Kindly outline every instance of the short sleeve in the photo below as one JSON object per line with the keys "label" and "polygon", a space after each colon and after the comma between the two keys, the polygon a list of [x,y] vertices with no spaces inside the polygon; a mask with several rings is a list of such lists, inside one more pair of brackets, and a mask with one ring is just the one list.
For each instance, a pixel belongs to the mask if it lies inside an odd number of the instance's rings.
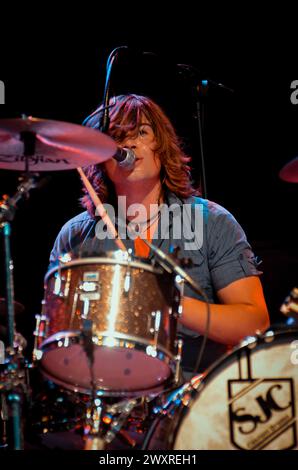
{"label": "short sleeve", "polygon": [[83,250],[89,248],[91,253],[93,235],[93,231],[96,221],[90,217],[86,211],[67,221],[59,232],[50,255],[50,263],[49,268],[57,265],[58,258],[70,252],[72,256],[81,257]]}
{"label": "short sleeve", "polygon": [[258,270],[258,262],[248,242],[244,231],[240,225],[232,215],[225,209],[216,204],[215,213],[213,209],[213,217],[208,232],[208,249],[209,267],[214,287],[216,291],[220,290],[235,281],[248,276],[258,276],[263,273]]}
{"label": "short sleeve", "polygon": [[51,267],[56,264],[60,255],[71,251],[70,237],[70,233],[68,224],[65,224],[60,231],[55,241],[54,245],[50,254],[50,266],[48,267]]}

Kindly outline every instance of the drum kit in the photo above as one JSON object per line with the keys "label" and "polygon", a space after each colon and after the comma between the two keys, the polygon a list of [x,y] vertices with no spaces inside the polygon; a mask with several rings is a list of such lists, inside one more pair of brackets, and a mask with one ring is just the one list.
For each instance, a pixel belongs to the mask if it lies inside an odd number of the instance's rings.
{"label": "drum kit", "polygon": [[114,156],[117,146],[111,138],[94,129],[68,123],[25,117],[0,121],[0,168],[22,172],[21,182],[14,196],[3,198],[0,204],[0,229],[4,238],[6,278],[6,299],[0,299],[0,412],[0,447],[19,450],[25,448],[124,449],[298,449],[296,408],[298,401],[298,344],[296,327],[276,331],[271,329],[264,334],[246,338],[234,350],[223,357],[202,375],[196,375],[188,382],[184,382],[181,367],[182,343],[177,334],[184,282],[199,292],[199,287],[172,258],[155,249],[153,261],[134,257],[130,251],[119,250],[87,258],[73,258],[71,253],[61,254],[58,265],[46,272],[41,313],[37,314],[32,361],[24,358],[25,338],[15,330],[15,320],[25,308],[14,300],[13,265],[10,250],[11,223],[19,200],[39,184],[39,172],[70,170],[104,162]]}

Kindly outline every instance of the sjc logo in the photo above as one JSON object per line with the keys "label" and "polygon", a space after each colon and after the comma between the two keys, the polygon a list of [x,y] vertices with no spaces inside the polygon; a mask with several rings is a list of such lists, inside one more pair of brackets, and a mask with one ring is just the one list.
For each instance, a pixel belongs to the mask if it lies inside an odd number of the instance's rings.
{"label": "sjc logo", "polygon": [[298,80],[293,80],[290,86],[290,88],[294,90],[291,94],[290,97],[291,103],[295,105],[297,105],[298,103]]}
{"label": "sjc logo", "polygon": [[5,87],[4,82],[0,80],[0,104],[5,104]]}
{"label": "sjc logo", "polygon": [[228,380],[229,390],[230,437],[232,442],[238,449],[249,450],[259,450],[267,448],[283,449],[284,450],[293,448],[297,445],[295,406],[295,399],[293,379],[282,378],[278,379],[256,379],[252,381],[244,380]]}

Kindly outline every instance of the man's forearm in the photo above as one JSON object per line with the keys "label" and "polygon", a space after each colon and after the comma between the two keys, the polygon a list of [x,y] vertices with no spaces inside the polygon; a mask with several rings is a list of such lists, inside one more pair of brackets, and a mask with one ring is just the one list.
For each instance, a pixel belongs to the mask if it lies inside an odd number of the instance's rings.
{"label": "man's forearm", "polygon": [[[235,345],[245,336],[255,334],[256,330],[264,331],[269,325],[268,317],[267,313],[262,311],[256,306],[248,304],[231,304],[227,305],[219,304],[210,304],[210,311],[211,315],[210,320],[209,338],[215,341],[226,344]],[[200,301],[189,297],[184,297],[183,302],[183,313],[180,321],[184,326],[201,334],[205,333],[207,309],[205,302]]]}

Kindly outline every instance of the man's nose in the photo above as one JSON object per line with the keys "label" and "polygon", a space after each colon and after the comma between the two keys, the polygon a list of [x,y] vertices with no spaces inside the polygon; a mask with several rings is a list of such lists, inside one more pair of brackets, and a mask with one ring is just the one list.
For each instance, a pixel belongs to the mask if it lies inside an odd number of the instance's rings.
{"label": "man's nose", "polygon": [[123,146],[129,148],[133,150],[133,149],[137,148],[137,142],[136,138],[130,137],[126,139],[125,140],[123,144]]}

